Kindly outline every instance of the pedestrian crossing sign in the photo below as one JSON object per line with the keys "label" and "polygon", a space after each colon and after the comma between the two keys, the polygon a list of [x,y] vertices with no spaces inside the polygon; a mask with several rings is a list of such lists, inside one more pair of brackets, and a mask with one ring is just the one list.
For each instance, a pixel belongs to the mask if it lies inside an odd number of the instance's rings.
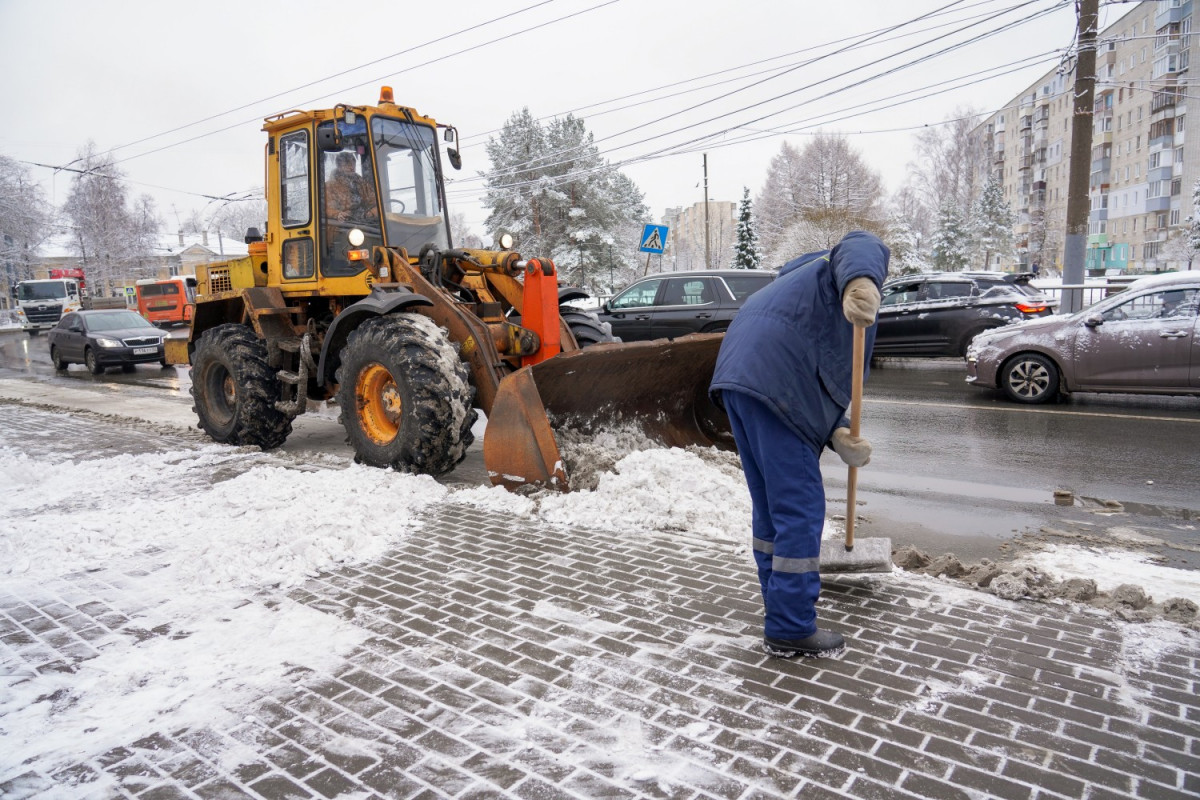
{"label": "pedestrian crossing sign", "polygon": [[641,241],[640,251],[649,253],[662,254],[665,248],[668,236],[669,230],[668,226],[648,224],[644,226]]}

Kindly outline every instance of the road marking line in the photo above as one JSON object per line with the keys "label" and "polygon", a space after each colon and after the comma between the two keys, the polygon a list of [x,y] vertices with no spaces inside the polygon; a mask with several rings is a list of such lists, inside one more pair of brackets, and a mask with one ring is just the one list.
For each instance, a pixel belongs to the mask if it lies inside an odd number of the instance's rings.
{"label": "road marking line", "polygon": [[1053,411],[1049,409],[1030,408],[1018,406],[1009,407],[1001,406],[985,406],[965,404],[943,403],[935,403],[864,398],[864,403],[918,406],[931,405],[942,407],[976,410],[986,410],[1004,412],[1013,412],[1043,414],[1058,414],[1135,420],[1177,422],[1200,423],[1200,419],[1181,417],[1167,417],[1140,415],[1130,415],[1098,412],[1078,411]]}

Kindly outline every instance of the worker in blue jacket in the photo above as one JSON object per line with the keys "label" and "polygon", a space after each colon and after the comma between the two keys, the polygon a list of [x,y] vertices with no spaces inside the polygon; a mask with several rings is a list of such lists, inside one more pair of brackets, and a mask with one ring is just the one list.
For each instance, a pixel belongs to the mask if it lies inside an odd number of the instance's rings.
{"label": "worker in blue jacket", "polygon": [[877,236],[857,230],[846,235],[832,250],[806,254],[784,265],[775,281],[749,298],[732,322],[721,346],[709,393],[727,410],[753,503],[752,520],[753,548],[765,608],[764,647],[769,655],[783,657],[831,655],[844,649],[844,638],[836,632],[818,629],[815,606],[820,590],[819,555],[826,505],[818,458],[827,444],[850,466],[861,467],[869,461],[871,449],[866,438],[851,436],[846,413],[851,399],[853,326],[866,328],[866,357],[870,358],[882,284],[887,274],[889,251]]}

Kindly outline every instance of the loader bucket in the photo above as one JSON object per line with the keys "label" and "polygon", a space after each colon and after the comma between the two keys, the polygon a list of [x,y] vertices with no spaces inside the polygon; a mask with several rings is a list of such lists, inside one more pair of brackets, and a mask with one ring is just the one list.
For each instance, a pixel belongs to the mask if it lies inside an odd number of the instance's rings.
{"label": "loader bucket", "polygon": [[484,461],[493,483],[513,489],[529,483],[568,491],[569,482],[553,432],[566,427],[588,433],[616,424],[637,424],[648,437],[672,448],[696,445],[735,449],[727,415],[709,399],[708,391],[723,333],[642,342],[601,344],[562,354],[512,373],[501,381],[488,421],[484,444]]}

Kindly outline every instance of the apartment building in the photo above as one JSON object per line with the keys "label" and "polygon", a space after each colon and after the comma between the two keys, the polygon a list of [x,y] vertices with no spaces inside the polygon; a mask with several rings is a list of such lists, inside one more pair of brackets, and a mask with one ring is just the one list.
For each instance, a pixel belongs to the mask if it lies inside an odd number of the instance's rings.
{"label": "apartment building", "polygon": [[[667,208],[662,217],[662,224],[667,225],[670,230],[667,247],[663,255],[663,271],[676,271],[727,268],[732,261],[739,209],[739,204],[735,202],[710,200],[707,204],[707,222],[705,202],[698,202],[688,207]],[[706,231],[708,240],[707,252],[711,263],[706,267]]]}
{"label": "apartment building", "polygon": [[[1192,214],[1192,187],[1200,173],[1200,153],[1185,141],[1187,83],[1191,38],[1192,0],[1162,0],[1142,3],[1099,34],[1089,186],[1090,206],[1086,268],[1094,274],[1115,271],[1138,273],[1188,268],[1189,254],[1185,245],[1187,221]],[[1004,193],[1017,218],[1014,255],[999,258],[990,268],[1026,270],[1037,264],[1047,271],[1061,270],[1065,235],[1075,74],[1073,68],[1049,72],[977,127],[974,133],[990,155],[985,169],[1003,183]]]}

